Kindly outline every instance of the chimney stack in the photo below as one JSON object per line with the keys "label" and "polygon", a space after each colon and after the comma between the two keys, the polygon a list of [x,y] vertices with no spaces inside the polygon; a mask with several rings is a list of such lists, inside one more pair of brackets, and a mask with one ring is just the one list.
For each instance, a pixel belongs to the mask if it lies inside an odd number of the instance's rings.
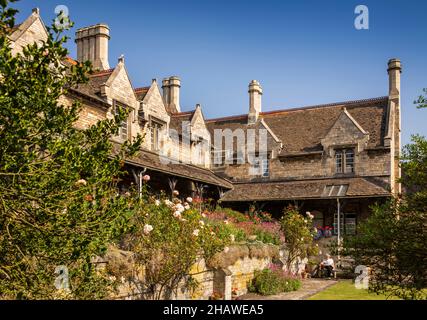
{"label": "chimney stack", "polygon": [[170,97],[170,93],[169,78],[164,78],[162,81],[163,99],[165,104],[167,108],[168,109],[169,109]]}
{"label": "chimney stack", "polygon": [[255,123],[258,119],[259,114],[261,111],[262,106],[261,102],[262,94],[262,88],[260,84],[257,80],[252,80],[249,85],[249,105],[250,105],[248,118],[248,122],[251,124]]}
{"label": "chimney stack", "polygon": [[76,35],[75,41],[77,45],[77,60],[80,62],[91,61],[94,69],[97,70],[105,70],[109,69],[108,54],[108,43],[110,38],[109,33],[110,30],[107,24],[99,24],[83,28],[77,30]]}
{"label": "chimney stack", "polygon": [[175,113],[177,113],[181,112],[180,105],[180,93],[181,81],[179,77],[175,76],[171,76],[171,77],[163,79],[162,83],[163,95],[164,100],[167,108],[170,112]]}
{"label": "chimney stack", "polygon": [[388,62],[389,87],[389,96],[391,99],[396,98],[400,98],[400,80],[402,69],[400,60],[395,58],[396,59],[390,59]]}

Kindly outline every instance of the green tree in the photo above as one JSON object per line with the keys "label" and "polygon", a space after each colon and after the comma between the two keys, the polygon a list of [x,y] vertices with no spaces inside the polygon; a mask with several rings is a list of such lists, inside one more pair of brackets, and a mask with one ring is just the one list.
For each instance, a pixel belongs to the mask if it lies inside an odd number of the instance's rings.
{"label": "green tree", "polygon": [[75,299],[100,298],[106,296],[109,283],[92,262],[93,258],[103,253],[108,245],[127,229],[132,211],[132,199],[118,196],[116,186],[118,178],[123,174],[123,159],[137,151],[141,142],[141,136],[132,143],[125,143],[114,156],[110,137],[118,133],[118,124],[126,116],[123,111],[113,119],[99,122],[86,130],[78,130],[75,126],[81,107],[76,101],[70,107],[59,103],[68,89],[88,80],[86,75],[90,70],[90,63],[71,65],[64,63],[68,53],[63,44],[68,40],[55,25],[48,29],[49,37],[44,43],[28,45],[21,54],[12,56],[8,34],[14,23],[15,10],[9,8],[9,1],[1,0],[0,5],[0,298],[44,299],[57,297],[58,293],[55,284],[57,266],[67,266],[69,273],[69,288],[64,297]]}
{"label": "green tree", "polygon": [[373,214],[365,221],[359,224],[357,236],[344,239],[345,254],[349,255],[355,259],[355,265],[365,265],[370,267],[372,272],[369,284],[370,290],[388,295],[393,295],[406,299],[426,299],[427,273],[427,256],[426,252],[427,240],[427,140],[419,135],[414,135],[411,143],[404,147],[401,163],[402,173],[402,185],[404,192],[402,199],[394,199],[382,205],[376,205],[373,209]]}

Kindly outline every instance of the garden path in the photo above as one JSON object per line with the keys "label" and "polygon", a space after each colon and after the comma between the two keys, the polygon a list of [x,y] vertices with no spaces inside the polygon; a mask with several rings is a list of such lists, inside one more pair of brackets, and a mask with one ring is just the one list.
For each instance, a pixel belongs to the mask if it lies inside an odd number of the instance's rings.
{"label": "garden path", "polygon": [[257,294],[251,293],[246,294],[239,297],[238,300],[304,300],[317,293],[324,290],[338,282],[336,280],[316,279],[303,279],[301,288],[297,291],[281,293],[276,295],[262,296]]}

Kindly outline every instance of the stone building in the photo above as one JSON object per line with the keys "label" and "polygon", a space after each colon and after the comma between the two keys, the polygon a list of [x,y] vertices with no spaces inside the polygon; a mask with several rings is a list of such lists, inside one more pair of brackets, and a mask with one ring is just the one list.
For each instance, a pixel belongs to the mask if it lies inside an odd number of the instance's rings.
{"label": "stone building", "polygon": [[[123,186],[132,182],[138,184],[142,174],[150,174],[152,191],[168,193],[177,188],[183,196],[190,195],[219,200],[225,205],[245,211],[252,204],[279,217],[286,204],[297,205],[302,212],[311,211],[315,216],[315,224],[323,226],[340,224],[342,233],[355,233],[358,220],[368,215],[370,206],[400,193],[398,158],[400,154],[400,83],[401,63],[397,58],[388,61],[389,96],[266,112],[262,111],[262,86],[256,79],[249,83],[249,109],[247,114],[216,119],[205,119],[200,104],[190,111],[182,110],[180,102],[181,79],[175,76],[164,78],[160,84],[155,78],[147,87],[135,88],[127,72],[124,58],[120,57],[114,67],[110,66],[108,46],[110,41],[109,28],[105,23],[79,29],[76,33],[77,60],[70,58],[63,63],[73,64],[90,59],[96,71],[91,75],[88,83],[73,89],[62,99],[65,104],[77,99],[82,102],[83,108],[78,127],[86,128],[100,119],[111,118],[119,106],[130,111],[127,121],[123,122],[118,136],[111,139],[118,144],[141,133],[145,137],[143,147],[139,155],[127,161],[129,175]],[[36,8],[29,18],[12,30],[10,37],[15,55],[26,44],[46,39],[47,31]]]}

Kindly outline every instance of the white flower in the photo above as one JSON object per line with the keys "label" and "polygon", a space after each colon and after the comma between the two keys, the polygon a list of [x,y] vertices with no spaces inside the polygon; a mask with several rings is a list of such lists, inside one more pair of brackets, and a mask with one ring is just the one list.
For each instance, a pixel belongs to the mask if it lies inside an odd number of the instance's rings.
{"label": "white flower", "polygon": [[187,197],[186,200],[188,203],[192,203],[193,199],[191,197]]}
{"label": "white flower", "polygon": [[304,222],[307,223],[307,221],[308,220],[304,219]]}
{"label": "white flower", "polygon": [[175,210],[181,212],[181,214],[184,210],[185,212],[185,207],[181,204],[176,204],[175,206]]}
{"label": "white flower", "polygon": [[178,196],[179,194],[180,193],[176,190],[174,190],[173,193],[174,196]]}
{"label": "white flower", "polygon": [[189,204],[187,202],[184,206],[185,210],[189,210],[191,208]]}
{"label": "white flower", "polygon": [[193,232],[193,236],[196,236],[196,238],[199,234],[199,229],[195,229]]}
{"label": "white flower", "polygon": [[231,234],[230,236],[231,242],[234,242],[235,241],[235,237],[234,234]]}
{"label": "white flower", "polygon": [[142,179],[143,179],[144,183],[145,182],[151,181],[149,180],[151,179],[149,175],[144,175]]}
{"label": "white flower", "polygon": [[153,230],[153,226],[146,224],[143,229],[144,234],[147,235]]}
{"label": "white flower", "polygon": [[200,220],[199,223],[202,227],[203,226],[205,225],[204,221]]}
{"label": "white flower", "polygon": [[85,179],[81,179],[79,180],[75,183],[77,187],[78,186],[85,186],[87,185],[87,181]]}
{"label": "white flower", "polygon": [[211,235],[215,235],[215,234],[212,230],[210,233]]}
{"label": "white flower", "polygon": [[155,199],[157,200],[155,200],[155,205],[158,206],[160,206],[160,200]]}
{"label": "white flower", "polygon": [[181,212],[179,211],[175,211],[173,215],[175,218],[180,218],[181,216]]}
{"label": "white flower", "polygon": [[229,224],[229,221],[228,220],[224,220],[224,224]]}
{"label": "white flower", "polygon": [[170,200],[166,199],[165,198],[164,202],[167,206],[171,207],[173,204]]}
{"label": "white flower", "polygon": [[224,246],[224,252],[227,253],[229,252],[230,248],[226,246],[225,248]]}
{"label": "white flower", "polygon": [[304,241],[304,237],[301,237],[301,241]]}
{"label": "white flower", "polygon": [[306,213],[307,216],[311,215],[311,214],[308,210]]}
{"label": "white flower", "polygon": [[206,218],[206,214],[204,213],[203,213],[200,215],[204,218]]}

